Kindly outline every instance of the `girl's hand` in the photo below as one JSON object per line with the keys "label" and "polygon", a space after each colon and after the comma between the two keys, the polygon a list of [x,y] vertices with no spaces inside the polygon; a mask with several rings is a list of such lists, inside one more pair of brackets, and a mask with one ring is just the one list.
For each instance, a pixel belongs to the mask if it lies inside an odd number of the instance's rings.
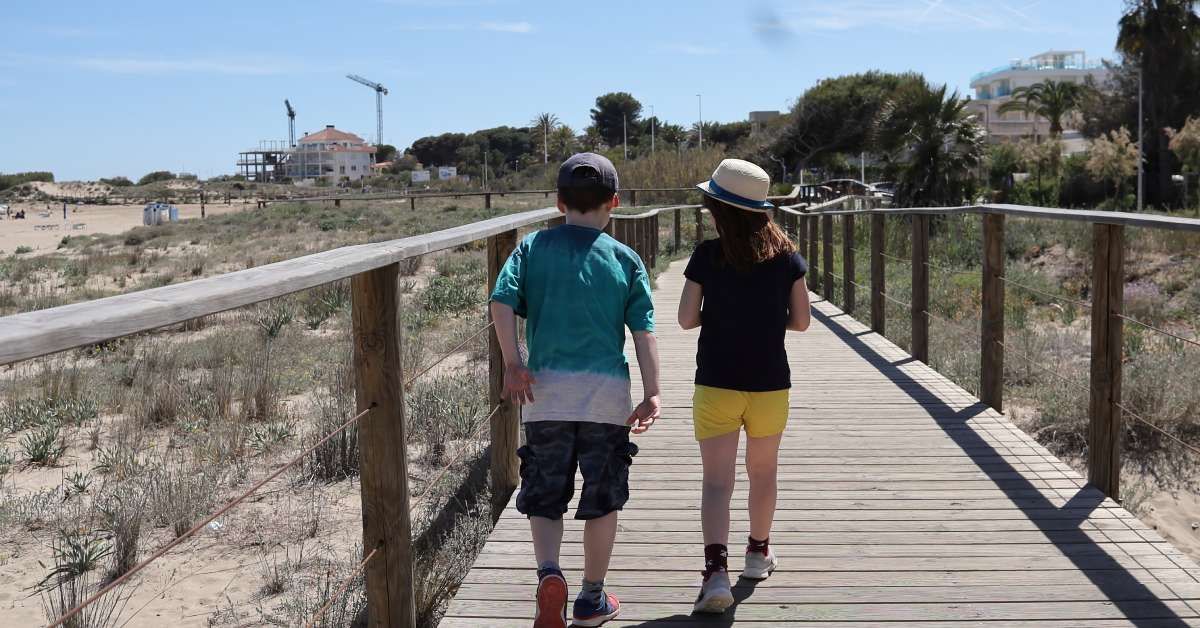
{"label": "girl's hand", "polygon": [[627,421],[627,425],[632,426],[631,433],[636,434],[640,434],[646,432],[654,423],[659,418],[661,409],[659,396],[655,395],[647,398],[636,407]]}
{"label": "girl's hand", "polygon": [[504,375],[504,397],[519,405],[535,402],[531,386],[537,383],[528,368],[521,363],[506,365]]}

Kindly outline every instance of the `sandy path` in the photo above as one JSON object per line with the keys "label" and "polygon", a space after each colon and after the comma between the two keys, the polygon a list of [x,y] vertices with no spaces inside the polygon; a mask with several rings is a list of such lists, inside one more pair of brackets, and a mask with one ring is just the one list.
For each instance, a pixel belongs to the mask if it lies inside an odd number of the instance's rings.
{"label": "sandy path", "polygon": [[[47,202],[35,203],[15,203],[10,205],[10,213],[25,209],[27,218],[22,221],[0,216],[0,255],[12,254],[19,245],[34,248],[33,256],[54,251],[64,235],[115,234],[142,225],[142,205],[68,205],[67,221],[63,221],[62,204],[51,204],[48,218],[41,215],[47,211]],[[253,208],[252,204],[235,203],[230,205],[222,203],[208,203],[206,207],[206,215],[214,215]],[[200,218],[200,204],[178,204],[180,219]]]}

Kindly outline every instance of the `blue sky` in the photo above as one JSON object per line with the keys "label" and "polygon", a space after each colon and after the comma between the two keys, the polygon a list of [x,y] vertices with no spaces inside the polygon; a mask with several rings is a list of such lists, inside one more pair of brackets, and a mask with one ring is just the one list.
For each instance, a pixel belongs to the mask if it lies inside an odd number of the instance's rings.
{"label": "blue sky", "polygon": [[605,0],[601,2],[533,0],[361,0],[351,3],[261,0],[184,2],[137,0],[88,1],[64,0],[51,3],[20,2],[5,7],[0,56],[0,171],[52,170],[61,181],[123,174],[134,179],[153,169],[195,172],[203,177],[232,172],[237,152],[266,139],[286,139],[285,97],[298,109],[297,133],[331,125],[374,138],[374,93],[344,77],[353,72],[382,83],[391,90],[384,103],[384,141],[403,147],[422,135],[526,123],[540,111],[550,111],[579,131],[597,94],[628,90],[663,119],[688,125],[697,119],[697,93],[701,93],[705,120],[740,120],[751,110],[784,108],[818,79],[870,69],[923,72],[930,80],[966,90],[972,73],[1050,49],[1085,49],[1091,57],[1111,57],[1122,0]]}

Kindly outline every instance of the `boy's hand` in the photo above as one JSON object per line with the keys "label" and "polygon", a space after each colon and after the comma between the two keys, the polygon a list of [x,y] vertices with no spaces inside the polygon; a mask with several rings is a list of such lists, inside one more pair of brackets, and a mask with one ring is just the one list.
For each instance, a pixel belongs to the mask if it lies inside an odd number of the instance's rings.
{"label": "boy's hand", "polygon": [[660,416],[660,400],[658,394],[647,398],[636,407],[627,421],[627,425],[632,426],[631,432],[634,434],[640,434],[646,432]]}
{"label": "boy's hand", "polygon": [[536,383],[528,368],[520,363],[506,365],[504,375],[504,397],[519,405],[535,402],[531,386]]}

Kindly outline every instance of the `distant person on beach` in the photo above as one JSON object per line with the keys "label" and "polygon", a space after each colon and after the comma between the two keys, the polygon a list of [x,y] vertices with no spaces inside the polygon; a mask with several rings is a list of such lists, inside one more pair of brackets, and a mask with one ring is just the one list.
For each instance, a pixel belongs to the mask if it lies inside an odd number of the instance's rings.
{"label": "distant person on beach", "polygon": [[703,469],[701,516],[704,544],[703,584],[693,606],[696,613],[722,613],[734,603],[728,571],[728,540],[730,528],[730,502],[734,488],[740,433],[747,432],[746,468],[749,479],[749,534],[742,577],[754,580],[766,579],[778,565],[778,558],[768,543],[776,505],[778,452],[789,415],[791,375],[784,343],[785,331],[806,331],[810,323],[810,303],[804,279],[808,265],[768,213],[769,175],[760,167],[744,160],[728,159],[721,162],[709,181],[699,184],[705,206],[712,215],[719,237],[698,244],[684,272],[686,279],[678,309],[678,322],[683,329],[700,328],[693,402],[694,435],[699,442]]}
{"label": "distant person on beach", "polygon": [[[505,363],[504,390],[507,397],[523,406],[525,445],[519,449],[521,483],[515,507],[529,518],[538,576],[534,628],[565,628],[568,587],[559,563],[565,513],[573,496],[577,468],[584,478],[575,518],[584,520],[583,585],[574,603],[572,627],[596,627],[619,615],[620,601],[604,588],[617,528],[618,513],[629,498],[629,470],[638,449],[628,436],[647,431],[660,414],[658,357],[654,333],[654,311],[647,271],[638,254],[603,231],[619,202],[617,172],[607,157],[585,152],[566,159],[558,173],[558,209],[565,214],[565,224],[524,237],[498,275],[490,306]],[[625,328],[631,330],[644,389],[644,401],[632,408],[629,366],[624,353]],[[524,363],[517,344],[516,316],[525,317],[529,349],[528,364]]]}

